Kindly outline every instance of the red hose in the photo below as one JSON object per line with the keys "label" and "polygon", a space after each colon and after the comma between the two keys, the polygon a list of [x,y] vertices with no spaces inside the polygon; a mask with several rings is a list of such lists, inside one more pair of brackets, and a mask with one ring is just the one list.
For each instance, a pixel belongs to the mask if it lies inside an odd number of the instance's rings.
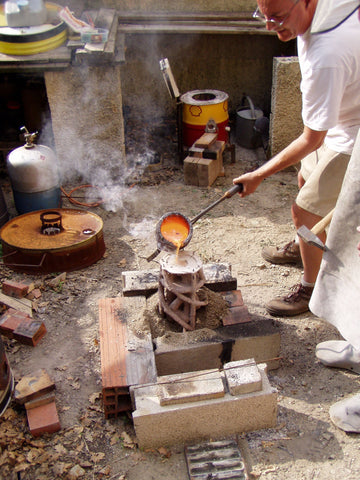
{"label": "red hose", "polygon": [[81,185],[74,188],[68,193],[62,188],[64,187],[60,187],[62,192],[68,199],[72,204],[89,207],[95,207],[100,205],[103,203],[103,199],[96,202],[90,203],[81,202],[72,198],[72,194],[76,191],[83,188],[99,188],[92,185]]}

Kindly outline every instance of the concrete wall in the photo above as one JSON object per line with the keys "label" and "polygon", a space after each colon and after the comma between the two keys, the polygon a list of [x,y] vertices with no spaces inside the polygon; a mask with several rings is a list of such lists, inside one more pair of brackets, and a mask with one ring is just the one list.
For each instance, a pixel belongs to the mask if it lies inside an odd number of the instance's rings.
{"label": "concrete wall", "polygon": [[270,112],[273,62],[273,57],[294,55],[295,51],[293,43],[280,43],[276,36],[253,35],[223,35],[217,34],[207,35],[171,34],[163,35],[132,34],[126,36],[126,60],[121,69],[124,105],[131,115],[136,115],[146,121],[163,116],[174,115],[175,105],[168,92],[159,67],[159,59],[168,57],[180,93],[198,89],[216,89],[226,92],[229,96],[229,111],[232,115],[240,105],[244,92],[251,97],[255,105],[263,110],[267,116]]}
{"label": "concrete wall", "polygon": [[300,88],[301,74],[297,56],[296,57],[274,58],[271,103],[270,128],[270,143],[269,147],[272,155],[274,155],[283,149],[303,131],[303,124],[301,114],[301,95]]}

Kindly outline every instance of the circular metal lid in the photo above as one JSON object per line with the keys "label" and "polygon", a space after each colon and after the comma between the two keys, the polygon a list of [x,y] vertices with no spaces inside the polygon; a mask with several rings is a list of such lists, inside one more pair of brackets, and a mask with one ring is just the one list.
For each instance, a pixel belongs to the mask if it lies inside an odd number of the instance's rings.
{"label": "circular metal lid", "polygon": [[222,91],[216,90],[195,90],[184,93],[180,98],[183,103],[191,105],[198,105],[202,106],[222,103],[229,98],[228,94]]}
{"label": "circular metal lid", "polygon": [[[82,210],[63,208],[65,209],[42,210],[28,213],[16,217],[8,222],[1,228],[0,233],[1,241],[20,250],[26,250],[34,252],[57,251],[65,250],[76,245],[80,245],[87,242],[102,231],[103,223],[101,218],[93,213]],[[60,231],[49,235],[43,233],[41,215],[48,212],[61,214],[61,227]]]}
{"label": "circular metal lid", "polygon": [[193,252],[183,251],[179,251],[179,254],[173,253],[169,253],[159,260],[163,269],[170,273],[179,275],[184,274],[195,273],[199,271],[202,266],[202,263],[199,257]]}

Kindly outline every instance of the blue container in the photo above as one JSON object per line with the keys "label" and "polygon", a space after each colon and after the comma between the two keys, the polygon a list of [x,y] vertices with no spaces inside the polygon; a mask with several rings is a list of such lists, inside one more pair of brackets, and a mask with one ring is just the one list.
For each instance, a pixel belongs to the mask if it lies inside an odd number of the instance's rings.
{"label": "blue container", "polygon": [[19,214],[30,213],[28,212],[35,211],[44,209],[61,208],[61,192],[60,188],[56,187],[43,192],[30,193],[18,192],[13,189],[13,195],[16,209]]}

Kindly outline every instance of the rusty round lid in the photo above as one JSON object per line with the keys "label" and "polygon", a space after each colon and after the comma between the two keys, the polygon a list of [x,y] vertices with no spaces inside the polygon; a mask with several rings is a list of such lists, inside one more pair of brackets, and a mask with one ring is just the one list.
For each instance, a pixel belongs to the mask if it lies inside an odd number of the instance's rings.
{"label": "rusty round lid", "polygon": [[[0,233],[1,241],[20,250],[38,251],[40,252],[67,249],[67,248],[87,242],[102,231],[103,223],[100,217],[92,213],[82,210],[61,208],[59,209],[45,210],[35,211],[18,216],[9,221],[1,228]],[[44,217],[53,222],[60,214],[60,227],[56,224],[50,228],[50,234],[43,233],[44,227],[43,221]]]}

